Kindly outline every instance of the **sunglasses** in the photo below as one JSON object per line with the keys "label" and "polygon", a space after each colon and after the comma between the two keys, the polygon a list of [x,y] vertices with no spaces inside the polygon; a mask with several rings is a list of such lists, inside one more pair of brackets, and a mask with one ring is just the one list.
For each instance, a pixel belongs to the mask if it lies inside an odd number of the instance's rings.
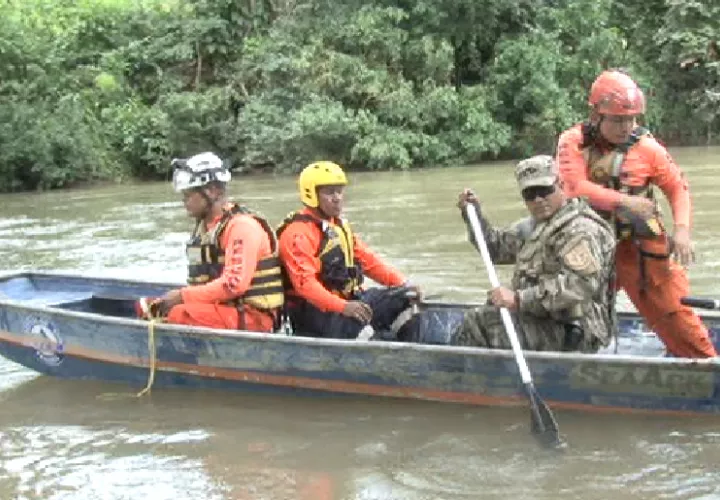
{"label": "sunglasses", "polygon": [[521,192],[522,197],[524,201],[533,201],[538,197],[545,198],[555,192],[555,186],[553,185],[551,186],[534,186],[523,189]]}

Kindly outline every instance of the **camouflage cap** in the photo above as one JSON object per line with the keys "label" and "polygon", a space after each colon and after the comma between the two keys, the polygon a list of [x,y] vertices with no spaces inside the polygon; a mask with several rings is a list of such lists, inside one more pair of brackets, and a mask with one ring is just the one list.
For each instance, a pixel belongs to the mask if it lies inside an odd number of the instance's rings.
{"label": "camouflage cap", "polygon": [[517,181],[521,190],[531,186],[552,186],[557,180],[558,174],[556,164],[554,158],[548,155],[539,155],[524,160],[518,163],[516,167],[515,173]]}

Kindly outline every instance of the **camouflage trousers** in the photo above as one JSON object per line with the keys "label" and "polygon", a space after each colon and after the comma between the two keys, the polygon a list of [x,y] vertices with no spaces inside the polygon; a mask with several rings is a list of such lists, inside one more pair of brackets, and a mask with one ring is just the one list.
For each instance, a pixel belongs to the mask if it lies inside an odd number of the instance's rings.
{"label": "camouflage trousers", "polygon": [[[596,352],[599,347],[599,342],[593,337],[585,335],[574,342],[570,342],[568,328],[564,325],[552,319],[537,318],[529,315],[518,315],[511,312],[511,317],[521,346],[524,350],[543,351],[559,351],[568,350],[584,352]],[[485,305],[478,308],[467,311],[464,315],[462,323],[458,327],[454,336],[453,344],[458,345],[505,349],[510,349],[511,345],[498,308],[491,305]]]}

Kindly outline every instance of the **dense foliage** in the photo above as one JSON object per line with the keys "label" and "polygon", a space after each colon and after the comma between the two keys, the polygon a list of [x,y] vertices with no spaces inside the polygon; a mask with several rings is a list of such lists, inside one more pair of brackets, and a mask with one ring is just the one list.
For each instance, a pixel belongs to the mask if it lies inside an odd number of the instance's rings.
{"label": "dense foliage", "polygon": [[330,158],[357,169],[409,168],[464,163],[500,156],[515,157],[536,152],[551,152],[558,131],[586,115],[585,95],[593,78],[604,67],[626,66],[650,95],[649,125],[662,139],[695,143],[713,141],[720,128],[720,3],[695,0],[648,0],[638,3],[615,0],[347,0],[343,2],[319,0],[0,0],[0,69],[0,191],[58,187],[84,181],[166,176],[170,158],[211,149],[232,160],[235,168],[294,171],[313,158]]}

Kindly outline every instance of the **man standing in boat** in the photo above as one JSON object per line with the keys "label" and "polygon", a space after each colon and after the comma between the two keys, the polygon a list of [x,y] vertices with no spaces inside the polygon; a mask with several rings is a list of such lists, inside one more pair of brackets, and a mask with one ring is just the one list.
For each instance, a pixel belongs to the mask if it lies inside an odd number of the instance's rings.
{"label": "man standing in boat", "polygon": [[[596,352],[600,346],[607,345],[617,328],[614,306],[614,291],[612,286],[615,240],[611,227],[581,199],[567,199],[560,184],[554,159],[550,156],[537,156],[519,162],[514,173],[530,216],[504,229],[495,229],[482,214],[478,200],[472,190],[467,189],[460,193],[458,205],[467,224],[468,220],[465,210],[468,203],[473,204],[478,214],[483,234],[493,261],[499,264],[515,264],[511,287],[492,288],[488,295],[488,304],[467,312],[454,336],[453,343],[457,345],[497,348],[511,348],[498,308],[506,308],[510,311],[522,347],[527,350]],[[474,234],[470,228],[471,242],[477,246]]]}
{"label": "man standing in boat", "polygon": [[[277,230],[280,257],[287,277],[287,309],[294,329],[298,334],[329,338],[354,339],[382,338],[405,341],[418,341],[419,321],[417,315],[413,315],[407,292],[420,293],[418,288],[412,285],[396,270],[384,263],[353,231],[349,223],[341,217],[347,178],[340,165],[327,161],[311,163],[301,172],[298,182],[299,192],[304,208],[287,216]],[[365,275],[387,288],[362,289],[362,283]]]}
{"label": "man standing in boat", "polygon": [[173,186],[176,192],[182,193],[185,209],[196,222],[195,229],[187,246],[189,286],[171,291],[157,301],[157,309],[170,323],[219,328],[271,332],[278,326],[279,312],[284,300],[281,270],[277,252],[277,243],[273,229],[262,217],[243,206],[227,201],[226,186],[231,178],[231,173],[215,153],[207,152],[184,159],[173,160]]}
{"label": "man standing in boat", "polygon": [[[690,232],[691,206],[688,182],[668,151],[637,123],[637,118],[645,112],[645,97],[637,84],[625,72],[610,70],[600,74],[591,87],[589,99],[590,111],[589,120],[566,131],[560,136],[557,154],[560,172],[568,196],[585,196],[591,205],[615,227],[619,242],[616,260],[618,288],[622,288],[652,330],[658,334],[670,354],[681,357],[712,357],[717,355],[706,328],[697,314],[689,307],[681,304],[680,298],[689,294],[689,283],[684,267],[689,265],[692,259]],[[658,205],[653,195],[653,186],[657,186],[665,195],[673,209],[674,235],[669,237],[662,224]]]}

